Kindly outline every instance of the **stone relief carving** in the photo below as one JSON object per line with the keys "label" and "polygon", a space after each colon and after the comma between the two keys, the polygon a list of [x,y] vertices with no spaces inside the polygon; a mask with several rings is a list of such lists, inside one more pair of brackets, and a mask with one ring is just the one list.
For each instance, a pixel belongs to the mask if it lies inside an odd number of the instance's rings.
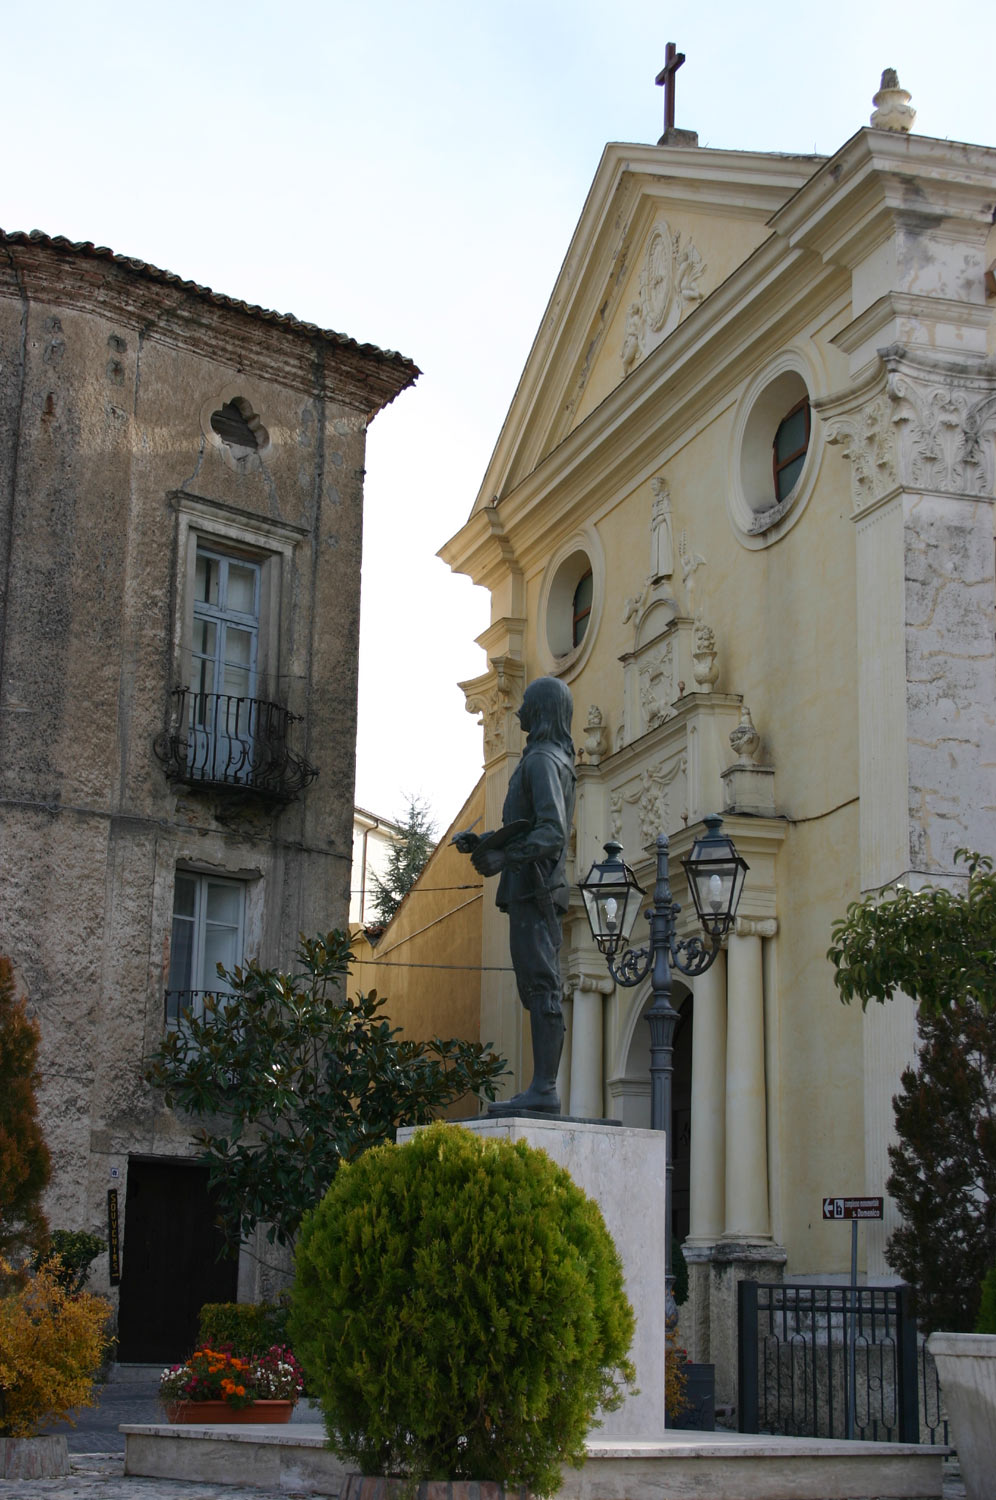
{"label": "stone relief carving", "polygon": [[651,522],[651,562],[649,578],[653,581],[671,577],[674,571],[672,533],[672,516],[670,495],[668,485],[662,476],[655,476],[649,481],[653,498]]}
{"label": "stone relief carving", "polygon": [[650,730],[662,723],[670,716],[672,702],[675,696],[674,685],[674,643],[669,639],[647,653],[639,668],[640,698],[644,730]]}
{"label": "stone relief carving", "polygon": [[664,762],[647,769],[633,782],[612,792],[610,799],[610,829],[612,838],[619,839],[622,832],[624,806],[634,806],[638,812],[641,846],[645,847],[653,843],[659,833],[672,827],[670,801],[671,789],[678,776],[684,776],[687,769],[687,756],[681,753],[668,764]]}
{"label": "stone relief carving", "polygon": [[892,420],[898,429],[900,472],[904,480],[916,486],[936,491],[983,496],[991,493],[993,485],[992,447],[982,439],[992,435],[993,418],[996,414],[996,394],[978,401],[976,391],[957,388],[953,382],[925,386],[900,370],[889,370],[888,393],[894,404]]}
{"label": "stone relief carving", "polygon": [[686,599],[686,613],[694,618],[696,614],[695,603],[695,591],[696,587],[695,572],[706,564],[704,557],[692,551],[689,545],[686,530],[682,529],[678,541],[678,556]]}
{"label": "stone relief carving", "polygon": [[625,375],[673,330],[689,306],[700,300],[703,295],[699,283],[705,269],[701,254],[687,235],[671,230],[665,219],[659,219],[650,234],[640,277],[640,298],[630,304],[620,355]]}
{"label": "stone relief carving", "polygon": [[834,412],[835,400],[828,401],[827,442],[839,445],[851,466],[854,509],[858,513],[901,486],[949,494],[988,496],[993,493],[996,426],[996,362],[990,359],[972,367],[948,365],[935,357],[914,354],[899,345],[879,351],[886,369],[885,388],[849,410]]}
{"label": "stone relief carving", "polygon": [[853,498],[855,511],[860,510],[897,487],[898,476],[895,432],[891,424],[891,407],[886,395],[881,395],[869,405],[828,425],[826,439],[829,444],[840,446],[844,456],[851,464]]}
{"label": "stone relief carving", "polygon": [[508,730],[510,717],[521,700],[524,683],[524,663],[508,658],[497,658],[491,661],[492,672],[464,686],[466,694],[465,708],[467,712],[480,715],[484,734],[484,749],[486,762],[505,752],[508,747]]}

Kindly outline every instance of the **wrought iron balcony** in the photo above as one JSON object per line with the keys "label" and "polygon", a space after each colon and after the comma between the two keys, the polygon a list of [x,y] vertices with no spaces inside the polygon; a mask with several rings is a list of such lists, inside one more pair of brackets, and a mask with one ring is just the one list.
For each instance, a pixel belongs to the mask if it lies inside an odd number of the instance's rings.
{"label": "wrought iron balcony", "polygon": [[306,759],[290,750],[287,744],[288,727],[301,718],[275,703],[257,699],[178,688],[173,691],[174,706],[170,728],[156,739],[153,747],[169,778],[192,785],[251,792],[276,802],[293,801],[319,773]]}

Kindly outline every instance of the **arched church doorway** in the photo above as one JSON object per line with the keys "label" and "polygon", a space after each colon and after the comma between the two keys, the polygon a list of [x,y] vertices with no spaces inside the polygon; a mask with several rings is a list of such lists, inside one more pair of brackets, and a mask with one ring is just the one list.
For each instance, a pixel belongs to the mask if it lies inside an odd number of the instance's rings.
{"label": "arched church doorway", "polygon": [[[680,1243],[688,1236],[690,1224],[690,1168],[692,1046],[694,996],[677,981],[672,992],[672,1003],[679,1013],[673,1044],[671,1147],[673,1164],[672,1221],[673,1233]],[[622,1074],[609,1084],[614,1103],[613,1115],[628,1125],[650,1128],[650,1028],[646,1016],[653,1002],[653,995],[648,993],[634,1018]]]}

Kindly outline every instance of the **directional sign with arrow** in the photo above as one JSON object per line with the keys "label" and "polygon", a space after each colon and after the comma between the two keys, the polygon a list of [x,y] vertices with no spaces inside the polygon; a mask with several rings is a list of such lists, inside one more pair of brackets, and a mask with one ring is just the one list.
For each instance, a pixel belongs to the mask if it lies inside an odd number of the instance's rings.
{"label": "directional sign with arrow", "polygon": [[883,1216],[883,1207],[884,1201],[882,1197],[854,1197],[826,1196],[822,1203],[822,1216],[824,1220],[881,1220]]}

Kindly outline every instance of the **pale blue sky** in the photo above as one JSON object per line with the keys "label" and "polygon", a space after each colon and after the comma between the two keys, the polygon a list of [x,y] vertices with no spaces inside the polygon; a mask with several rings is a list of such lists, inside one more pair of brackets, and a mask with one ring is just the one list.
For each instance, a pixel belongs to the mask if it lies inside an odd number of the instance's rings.
{"label": "pale blue sky", "polygon": [[53,1],[9,9],[4,21],[3,89],[7,126],[0,185],[0,225],[102,242],[225,292],[406,353],[425,373],[370,429],[368,457],[357,801],[390,817],[409,790],[428,796],[442,828],[454,815],[480,770],[480,735],[455,684],[485,666],[473,637],[487,624],[487,598],[433,557],[469,511],[606,139],[653,142],[662,130],[662,92],[653,85],[669,39],[688,57],[678,76],[677,124],[697,130],[702,146],[830,153],[868,120],[881,70],[894,65],[918,110],[917,132],[996,145],[993,81],[996,29],[992,3],[843,3],[817,8],[782,0],[750,6],[729,0],[670,8],[644,0],[507,2],[286,0],[284,5],[178,0],[168,6]]}

